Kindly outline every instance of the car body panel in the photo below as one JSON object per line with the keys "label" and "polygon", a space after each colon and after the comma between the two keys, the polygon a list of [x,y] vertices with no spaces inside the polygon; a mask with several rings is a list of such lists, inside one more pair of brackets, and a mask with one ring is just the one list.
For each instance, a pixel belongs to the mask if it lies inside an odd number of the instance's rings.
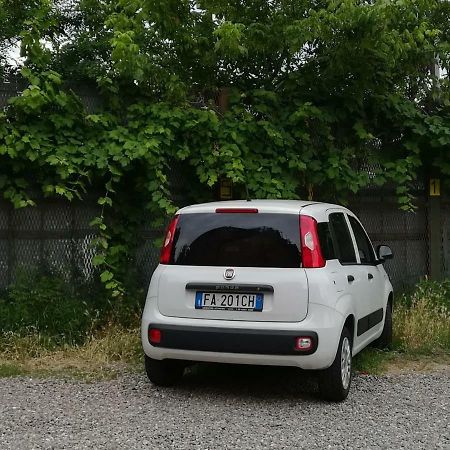
{"label": "car body panel", "polygon": [[[203,319],[256,321],[274,321],[299,322],[305,318],[308,310],[308,287],[305,269],[299,268],[269,268],[233,267],[236,276],[231,280],[225,280],[224,274],[228,267],[209,267],[168,265],[155,276],[159,277],[157,294],[159,310],[164,316]],[[256,292],[256,288],[262,285],[267,285],[273,288],[273,292],[264,293],[264,306],[262,312],[201,309],[195,309],[195,296],[198,291],[207,291],[207,289],[199,289],[187,290],[186,286],[190,283],[197,284],[208,283],[223,287],[222,293],[228,288],[244,284],[255,287],[255,289],[249,288],[250,292]]]}

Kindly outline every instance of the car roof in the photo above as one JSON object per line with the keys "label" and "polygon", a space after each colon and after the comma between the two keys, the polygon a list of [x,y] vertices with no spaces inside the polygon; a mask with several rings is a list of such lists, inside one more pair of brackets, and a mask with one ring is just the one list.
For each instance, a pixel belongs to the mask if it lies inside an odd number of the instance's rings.
{"label": "car roof", "polygon": [[214,212],[218,208],[255,208],[262,213],[289,213],[298,214],[302,209],[302,213],[307,213],[313,216],[321,219],[324,213],[330,209],[338,209],[353,214],[343,206],[327,203],[303,200],[251,200],[247,201],[243,200],[223,201],[198,204],[187,206],[179,210],[177,214],[202,213],[209,213]]}

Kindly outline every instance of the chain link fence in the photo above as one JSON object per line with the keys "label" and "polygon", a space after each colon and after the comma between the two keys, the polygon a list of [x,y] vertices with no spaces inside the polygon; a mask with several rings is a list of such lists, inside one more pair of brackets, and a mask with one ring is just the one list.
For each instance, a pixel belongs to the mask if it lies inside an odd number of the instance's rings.
{"label": "chain link fence", "polygon": [[[95,252],[93,242],[96,236],[95,230],[88,224],[99,212],[95,201],[71,202],[56,200],[43,199],[34,207],[15,209],[7,202],[0,200],[0,290],[6,288],[14,282],[18,275],[26,276],[37,271],[56,273],[72,284],[91,282],[96,279],[96,270],[92,262]],[[140,244],[136,250],[134,261],[135,271],[138,282],[146,286],[159,261],[159,250],[154,242],[163,235],[163,229],[153,229],[148,225],[139,232]],[[146,223],[151,224],[150,218]]]}
{"label": "chain link fence", "polygon": [[[95,269],[92,264],[94,253],[92,242],[95,237],[95,232],[88,224],[97,215],[98,211],[95,201],[74,202],[70,203],[64,200],[42,199],[36,206],[15,210],[8,202],[0,201],[0,289],[7,288],[15,279],[18,273],[43,269],[59,273],[69,282],[88,281],[95,279]],[[375,246],[382,244],[390,245],[394,253],[394,259],[386,262],[385,266],[396,289],[402,290],[411,286],[429,273],[429,254],[427,216],[427,206],[425,197],[417,197],[418,210],[414,213],[401,211],[394,196],[377,192],[357,196],[349,206],[359,217],[369,234]],[[134,263],[138,280],[145,288],[159,260],[159,250],[155,244],[155,240],[162,237],[163,229],[150,229],[151,217],[146,217],[143,222],[147,224],[139,233],[140,244],[136,251]],[[442,218],[443,274],[450,277],[450,202],[443,203]]]}
{"label": "chain link fence", "polygon": [[0,201],[0,289],[5,288],[12,283],[20,272],[25,273],[43,269],[59,273],[68,281],[82,280],[87,282],[93,278],[94,270],[92,263],[94,252],[91,243],[95,236],[94,230],[88,224],[96,214],[96,208],[95,203],[83,202],[76,202],[72,203],[48,199],[39,202],[38,206],[19,209],[14,209],[8,202]]}
{"label": "chain link fence", "polygon": [[427,208],[425,196],[418,196],[416,203],[418,207],[415,212],[410,212],[399,210],[397,199],[388,193],[374,191],[369,195],[361,195],[351,203],[350,208],[360,219],[371,239],[375,247],[382,244],[389,245],[392,249],[394,256],[392,260],[386,261],[385,267],[395,288],[402,290],[412,286],[429,273],[429,255],[427,217]]}

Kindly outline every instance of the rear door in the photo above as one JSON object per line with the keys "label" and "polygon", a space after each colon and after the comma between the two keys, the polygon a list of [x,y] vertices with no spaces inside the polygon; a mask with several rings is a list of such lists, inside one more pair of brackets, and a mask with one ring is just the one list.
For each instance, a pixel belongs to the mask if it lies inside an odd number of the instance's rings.
{"label": "rear door", "polygon": [[361,224],[354,216],[347,215],[353,234],[359,261],[358,269],[362,274],[364,290],[365,295],[360,302],[364,302],[364,309],[367,314],[360,318],[357,325],[357,336],[363,340],[378,332],[382,324],[383,314],[383,309],[385,301],[384,296],[384,278],[379,266],[375,264],[376,258],[372,244]]}
{"label": "rear door", "polygon": [[158,290],[158,308],[163,315],[177,317],[226,320],[299,322],[306,317],[308,305],[308,286],[305,270],[301,268],[299,214],[251,212],[243,213],[238,211],[231,213],[186,213],[180,215],[175,232],[170,264],[162,265]]}
{"label": "rear door", "polygon": [[368,284],[366,269],[360,265],[351,229],[347,220],[346,215],[342,210],[330,211],[329,218],[329,222],[331,231],[335,245],[340,266],[338,270],[340,274],[338,285],[343,286],[342,290],[349,293],[353,299],[357,321],[371,313],[371,303],[367,298],[367,282]]}

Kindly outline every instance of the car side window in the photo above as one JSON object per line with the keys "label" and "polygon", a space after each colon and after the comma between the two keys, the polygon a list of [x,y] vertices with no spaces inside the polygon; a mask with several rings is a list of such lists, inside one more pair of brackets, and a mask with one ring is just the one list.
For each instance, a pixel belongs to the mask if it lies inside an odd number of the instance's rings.
{"label": "car side window", "polygon": [[352,216],[348,216],[355,238],[361,262],[361,264],[373,264],[375,261],[375,256],[372,245],[360,223]]}
{"label": "car side window", "polygon": [[323,257],[327,260],[337,259],[337,253],[333,243],[329,222],[319,222],[317,225],[319,241]]}
{"label": "car side window", "polygon": [[336,247],[339,261],[343,264],[352,264],[357,263],[357,261],[354,247],[350,232],[345,217],[343,213],[331,213],[329,216],[329,220],[332,237]]}

